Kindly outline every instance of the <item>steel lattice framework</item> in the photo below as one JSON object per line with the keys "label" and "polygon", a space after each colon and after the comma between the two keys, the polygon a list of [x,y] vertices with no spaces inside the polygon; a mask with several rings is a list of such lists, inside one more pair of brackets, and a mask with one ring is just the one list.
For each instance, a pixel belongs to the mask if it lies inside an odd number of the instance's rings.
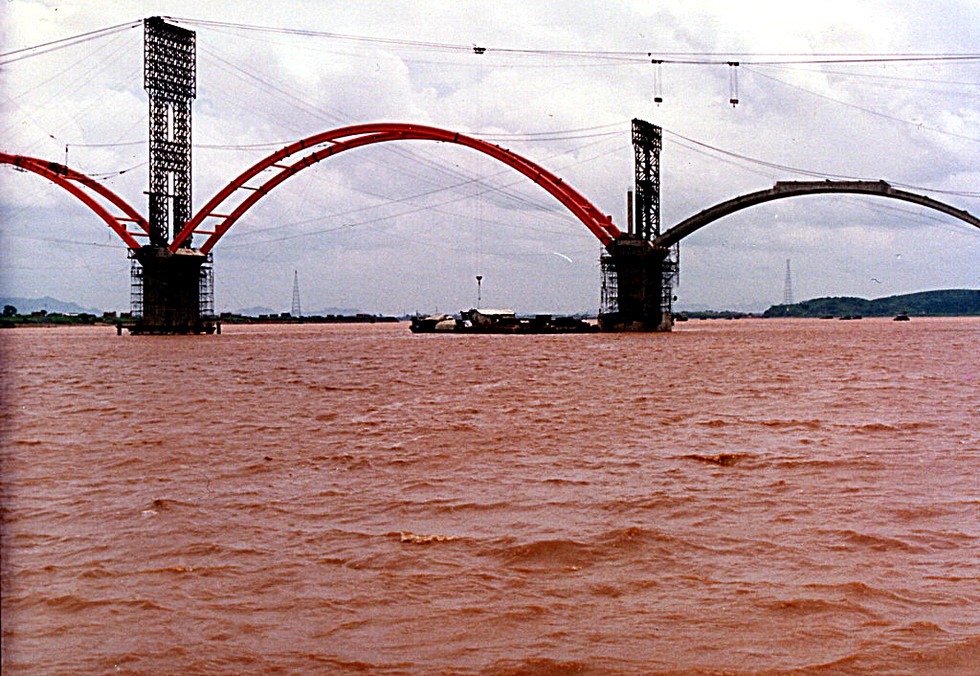
{"label": "steel lattice framework", "polygon": [[[169,243],[171,231],[176,233],[191,216],[192,123],[191,106],[196,94],[196,52],[195,33],[167,23],[158,17],[145,19],[144,58],[144,85],[149,97],[149,217],[151,246],[166,247]],[[188,239],[184,245],[189,247],[191,243]]]}
{"label": "steel lattice framework", "polygon": [[[634,150],[635,194],[635,237],[648,243],[658,237],[661,231],[660,176],[660,155],[662,148],[662,128],[640,119],[632,119],[632,142]],[[653,295],[656,288],[662,324],[667,317],[668,326],[672,312],[673,286],[677,282],[679,269],[679,249],[665,250],[651,256],[646,265],[651,265],[658,270],[658,274],[648,271],[644,278],[651,298],[643,300],[648,306],[654,302]],[[659,274],[660,280],[652,281]],[[620,255],[625,255],[625,248]]]}
{"label": "steel lattice framework", "polygon": [[636,216],[635,233],[642,239],[649,241],[660,235],[661,222],[660,217],[660,154],[662,146],[662,131],[660,127],[635,118],[632,122],[632,142],[634,150]]}

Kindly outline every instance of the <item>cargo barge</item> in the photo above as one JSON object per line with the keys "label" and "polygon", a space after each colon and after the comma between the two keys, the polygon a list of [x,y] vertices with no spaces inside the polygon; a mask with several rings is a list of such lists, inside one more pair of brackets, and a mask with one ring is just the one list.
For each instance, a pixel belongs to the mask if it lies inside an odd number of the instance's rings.
{"label": "cargo barge", "polygon": [[591,333],[598,332],[598,326],[582,319],[570,316],[555,316],[548,314],[540,314],[528,317],[518,317],[515,311],[506,309],[472,309],[461,312],[457,316],[447,314],[419,315],[412,318],[410,329],[413,333],[473,333],[496,334],[548,334],[571,333]]}

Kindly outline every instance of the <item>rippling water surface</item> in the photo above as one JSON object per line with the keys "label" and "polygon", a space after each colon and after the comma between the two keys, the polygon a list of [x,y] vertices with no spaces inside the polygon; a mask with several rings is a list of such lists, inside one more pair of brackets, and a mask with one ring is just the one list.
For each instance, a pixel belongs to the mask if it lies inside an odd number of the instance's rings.
{"label": "rippling water surface", "polygon": [[113,328],[25,329],[4,332],[2,339],[3,668],[5,673],[416,673],[561,674],[773,672],[975,673],[980,660],[980,320],[916,320],[906,323],[866,319],[858,322],[808,320],[687,322],[670,335],[481,336],[411,335],[405,325],[228,326],[218,337],[117,337]]}

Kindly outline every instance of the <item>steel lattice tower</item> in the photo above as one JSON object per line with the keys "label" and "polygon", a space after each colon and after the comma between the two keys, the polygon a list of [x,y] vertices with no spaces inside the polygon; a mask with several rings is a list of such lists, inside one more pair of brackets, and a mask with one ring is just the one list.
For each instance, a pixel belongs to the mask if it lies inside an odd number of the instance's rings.
{"label": "steel lattice tower", "polygon": [[132,252],[132,304],[137,323],[131,329],[131,333],[210,333],[216,328],[213,322],[213,283],[211,257],[192,248],[189,237],[174,252],[169,249],[171,233],[176,234],[191,217],[191,107],[196,91],[196,63],[195,32],[166,23],[160,16],[144,19],[144,84],[149,101],[149,243]]}
{"label": "steel lattice tower", "polygon": [[299,285],[298,278],[298,271],[294,270],[294,279],[292,293],[291,316],[295,318],[298,318],[302,316]]}
{"label": "steel lattice tower", "polygon": [[[178,232],[191,215],[192,123],[191,106],[196,94],[196,46],[195,33],[167,23],[157,16],[145,20],[144,59],[144,85],[149,97],[149,206],[150,244],[154,246],[168,246],[171,231]],[[190,246],[189,237],[184,246]]]}
{"label": "steel lattice tower", "polygon": [[[639,119],[632,119],[632,140],[634,151],[634,164],[636,200],[634,235],[648,242],[661,234],[661,208],[660,155],[662,148],[662,127]],[[675,246],[671,251],[660,251],[655,255],[660,272],[659,288],[660,326],[670,326],[672,314],[673,286],[678,281],[679,263],[679,247]]]}
{"label": "steel lattice tower", "polygon": [[602,272],[602,308],[599,325],[605,330],[652,331],[669,330],[672,323],[673,286],[678,268],[676,250],[653,246],[651,240],[660,235],[660,153],[662,145],[662,129],[658,126],[635,118],[632,122],[632,136],[635,164],[635,213],[632,226],[629,231],[608,245],[600,260]]}
{"label": "steel lattice tower", "polygon": [[783,305],[794,305],[794,299],[792,285],[792,278],[791,273],[790,260],[786,259],[786,269],[784,285]]}
{"label": "steel lattice tower", "polygon": [[660,234],[660,154],[662,146],[662,131],[660,127],[635,118],[632,122],[632,138],[635,162],[635,192],[636,208],[634,233],[642,239],[649,241]]}

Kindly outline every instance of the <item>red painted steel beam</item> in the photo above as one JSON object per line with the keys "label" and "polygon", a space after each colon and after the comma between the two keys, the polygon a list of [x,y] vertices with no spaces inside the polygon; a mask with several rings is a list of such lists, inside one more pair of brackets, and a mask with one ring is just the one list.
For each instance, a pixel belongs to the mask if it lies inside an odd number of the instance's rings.
{"label": "red painted steel beam", "polygon": [[[362,146],[385,141],[397,140],[393,135],[385,134],[372,134],[337,143],[303,158],[291,165],[287,165],[276,174],[256,188],[250,188],[250,195],[234,208],[232,212],[223,218],[214,229],[209,237],[199,249],[203,253],[208,253],[218,241],[241,217],[251,207],[274,188],[291,176],[325,158],[343,151]],[[182,240],[178,238],[174,242],[171,249],[176,250]]]}
{"label": "red painted steel beam", "polygon": [[[124,242],[130,249],[137,249],[141,247],[126,227],[126,222],[131,221],[137,224],[144,232],[148,232],[149,226],[145,218],[119,196],[93,179],[63,165],[27,156],[12,155],[0,152],[0,164],[9,164],[37,174],[61,187],[77,198],[105,222]],[[81,187],[82,186],[100,196],[122,211],[126,217],[115,217],[88,192]]]}
{"label": "red painted steel beam", "polygon": [[[542,187],[573,213],[606,246],[621,234],[612,221],[588,200],[560,178],[537,164],[501,147],[459,133],[430,126],[400,123],[372,123],[350,126],[318,133],[288,145],[251,166],[223,188],[196,213],[175,237],[170,248],[175,251],[208,217],[222,218],[200,250],[206,254],[238,219],[253,205],[275,187],[299,171],[326,158],[354,148],[377,143],[404,140],[431,140],[459,144],[481,152],[515,169]],[[251,194],[229,213],[226,201],[240,189],[248,189]],[[279,169],[277,173],[257,187],[246,185],[268,168]],[[300,160],[291,163],[283,161],[307,152]],[[324,148],[318,147],[327,143],[333,144]]]}

